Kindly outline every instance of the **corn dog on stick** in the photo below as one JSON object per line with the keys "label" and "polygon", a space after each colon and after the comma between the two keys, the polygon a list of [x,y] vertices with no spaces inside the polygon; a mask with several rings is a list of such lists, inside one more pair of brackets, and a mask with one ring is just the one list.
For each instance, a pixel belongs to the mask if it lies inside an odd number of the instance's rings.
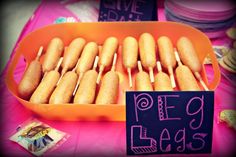
{"label": "corn dog on stick", "polygon": [[105,68],[106,67],[110,66],[112,62],[112,57],[113,59],[114,55],[118,48],[118,39],[114,37],[110,37],[106,39],[103,46],[102,45],[102,50],[101,55],[99,61],[99,72],[97,80],[97,84],[99,84],[102,74]]}
{"label": "corn dog on stick", "polygon": [[82,79],[77,91],[76,92],[74,98],[73,103],[80,104],[92,104],[94,102],[96,91],[96,87],[97,83],[96,82],[98,74],[96,70],[96,69],[98,62],[99,58],[100,57],[96,56],[93,68],[94,69],[86,71]]}
{"label": "corn dog on stick", "polygon": [[185,65],[189,67],[194,74],[195,76],[199,81],[202,86],[203,86],[204,90],[208,91],[209,90],[204,81],[203,81],[201,76],[200,73],[202,69],[201,64],[198,57],[196,52],[191,41],[186,37],[180,37],[177,42],[177,46],[178,52],[180,56],[180,58]]}
{"label": "corn dog on stick", "polygon": [[57,38],[53,38],[48,45],[44,58],[42,65],[43,72],[45,73],[50,71],[54,69],[56,66],[62,54],[63,50],[64,44],[62,40],[60,38],[56,37]]}
{"label": "corn dog on stick", "polygon": [[30,103],[31,102],[39,104],[48,103],[49,101],[49,99],[56,86],[57,83],[60,77],[60,72],[59,74],[58,70],[62,62],[63,58],[64,57],[61,57],[57,65],[54,70],[50,71],[40,83],[32,95],[30,99]]}
{"label": "corn dog on stick", "polygon": [[135,87],[137,91],[153,91],[153,89],[149,76],[146,72],[143,71],[141,62],[139,60],[138,62],[138,67],[139,71],[136,75],[135,82]]}
{"label": "corn dog on stick", "polygon": [[55,89],[52,94],[49,100],[49,103],[52,104],[62,104],[69,103],[72,97],[74,89],[75,88],[78,77],[77,73],[75,71],[78,65],[80,58],[77,62],[76,66],[70,71],[67,71],[62,78],[60,82]]}
{"label": "corn dog on stick", "polygon": [[64,57],[62,64],[62,76],[69,70],[71,70],[76,64],[81,54],[86,42],[85,39],[81,38],[77,38],[73,40],[72,40],[67,49],[65,52],[63,57]]}
{"label": "corn dog on stick", "polygon": [[77,84],[79,84],[85,72],[92,68],[93,64],[95,58],[98,53],[99,47],[98,49],[98,45],[94,42],[90,42],[86,44],[82,53],[82,55],[81,55],[79,64],[76,70],[76,71],[79,76],[79,78]]}
{"label": "corn dog on stick", "polygon": [[117,100],[118,93],[119,87],[119,77],[117,73],[115,71],[115,66],[117,58],[117,54],[115,52],[114,56],[111,71],[107,72],[104,76],[102,80],[102,82],[99,90],[98,95],[96,99],[96,104],[115,104]]}
{"label": "corn dog on stick", "polygon": [[155,77],[154,87],[155,91],[173,91],[173,89],[171,85],[171,81],[168,75],[162,71],[161,63],[158,60],[157,62],[157,66],[158,72]]}
{"label": "corn dog on stick", "polygon": [[170,76],[171,82],[172,87],[175,88],[176,86],[174,77],[173,68],[175,67],[176,63],[174,51],[173,45],[170,39],[166,36],[161,36],[157,41],[158,46],[159,50],[159,53],[161,64],[167,69]]}
{"label": "corn dog on stick", "polygon": [[133,85],[132,82],[131,69],[136,67],[137,63],[138,55],[138,43],[136,39],[130,36],[129,36],[125,38],[123,42],[122,53],[123,65],[126,67],[129,79],[129,85],[131,89]]}
{"label": "corn dog on stick", "polygon": [[41,55],[43,50],[43,47],[41,46],[38,51],[36,58],[31,62],[24,73],[23,77],[22,77],[20,82],[18,86],[18,92],[21,98],[28,99],[37,87],[40,82],[41,77],[42,73],[42,67],[39,61]]}
{"label": "corn dog on stick", "polygon": [[176,50],[175,53],[176,59],[178,63],[178,68],[177,66],[175,73],[176,71],[176,76],[179,87],[181,91],[199,91],[200,89],[196,80],[193,74],[192,75],[192,71],[188,68],[188,66],[183,65],[181,62],[178,54]]}
{"label": "corn dog on stick", "polygon": [[[82,77],[78,79],[76,86],[73,92],[73,97],[75,95],[78,88],[81,80],[82,78]],[[93,66],[93,70],[96,70],[98,63],[99,57],[97,56],[96,55],[95,60]]]}
{"label": "corn dog on stick", "polygon": [[142,64],[149,72],[149,74],[151,82],[154,82],[154,78],[153,69],[155,67],[156,63],[156,54],[155,45],[155,41],[153,37],[150,33],[142,33],[139,39],[139,47],[140,57]]}

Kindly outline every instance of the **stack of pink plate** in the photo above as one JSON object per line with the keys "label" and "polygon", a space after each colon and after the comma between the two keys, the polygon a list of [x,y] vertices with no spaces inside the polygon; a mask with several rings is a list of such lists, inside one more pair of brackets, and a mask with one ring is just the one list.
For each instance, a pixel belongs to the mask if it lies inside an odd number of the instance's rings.
{"label": "stack of pink plate", "polygon": [[235,24],[236,20],[236,8],[233,2],[229,0],[219,1],[221,0],[214,0],[216,1],[208,0],[199,0],[195,1],[187,0],[166,0],[165,3],[165,11],[166,19],[170,21],[174,21],[184,23],[195,27],[207,34],[210,38],[216,38],[221,37],[225,34],[225,30]]}

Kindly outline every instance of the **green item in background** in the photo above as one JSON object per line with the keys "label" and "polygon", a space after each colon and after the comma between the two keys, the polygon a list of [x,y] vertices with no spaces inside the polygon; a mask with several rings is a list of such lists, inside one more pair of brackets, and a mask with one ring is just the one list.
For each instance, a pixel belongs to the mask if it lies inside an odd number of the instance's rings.
{"label": "green item in background", "polygon": [[225,122],[230,126],[228,127],[233,127],[236,131],[236,110],[224,110],[220,112],[220,120],[221,122]]}
{"label": "green item in background", "polygon": [[236,40],[236,28],[232,27],[233,28],[229,28],[226,32],[227,36],[232,39]]}

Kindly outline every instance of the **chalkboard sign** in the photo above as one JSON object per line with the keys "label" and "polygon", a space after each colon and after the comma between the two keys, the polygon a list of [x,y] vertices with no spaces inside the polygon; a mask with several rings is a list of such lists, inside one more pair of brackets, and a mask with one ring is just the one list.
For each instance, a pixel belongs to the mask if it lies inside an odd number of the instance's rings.
{"label": "chalkboard sign", "polygon": [[100,2],[99,17],[98,21],[156,21],[157,19],[157,0],[147,0],[149,1],[143,0],[101,0]]}
{"label": "chalkboard sign", "polygon": [[212,143],[213,116],[214,106],[214,92],[211,91],[207,92],[202,92],[126,92],[126,120],[127,142],[127,154],[130,155],[153,154],[169,154],[182,153],[184,154],[211,153]]}

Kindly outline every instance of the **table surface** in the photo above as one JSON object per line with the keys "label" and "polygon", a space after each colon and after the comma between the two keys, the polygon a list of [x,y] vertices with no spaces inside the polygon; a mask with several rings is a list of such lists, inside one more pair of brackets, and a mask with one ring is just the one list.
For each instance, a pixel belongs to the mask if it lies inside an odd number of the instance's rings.
{"label": "table surface", "polygon": [[[46,153],[45,156],[69,156],[73,155],[80,156],[126,156],[126,131],[125,122],[78,122],[56,121],[47,120],[39,117],[22,106],[11,94],[8,90],[4,82],[4,77],[6,73],[6,68],[0,77],[0,88],[2,96],[1,103],[2,118],[1,119],[1,143],[2,149],[5,154],[9,156],[17,156],[20,154],[23,156],[33,156],[16,143],[9,140],[9,137],[15,133],[18,126],[25,121],[33,117],[57,129],[67,133],[71,136],[62,145],[55,150]],[[236,140],[236,131],[229,127],[224,123],[219,123],[219,112],[225,109],[236,109],[235,100],[236,95],[235,91],[236,87],[230,84],[223,76],[219,85],[215,91],[213,138],[213,146],[211,155],[205,155],[203,156],[220,155],[225,156],[230,154],[235,150]],[[23,30],[16,45],[27,34],[35,29],[39,28],[45,24],[38,19],[36,20],[31,19]],[[158,16],[160,21],[164,21],[163,9],[160,4],[158,11]],[[212,79],[213,73],[211,66],[206,66],[206,69],[209,79]],[[230,39],[224,38],[226,39],[219,39],[212,41],[215,44],[223,44]],[[24,68],[20,66],[16,70],[17,73],[23,73]],[[71,15],[73,14],[65,10],[62,15]],[[41,6],[36,11],[36,13],[45,6]],[[45,16],[43,12],[37,18],[41,16]],[[15,54],[13,50],[12,55]],[[178,156],[177,154],[172,156]]]}

